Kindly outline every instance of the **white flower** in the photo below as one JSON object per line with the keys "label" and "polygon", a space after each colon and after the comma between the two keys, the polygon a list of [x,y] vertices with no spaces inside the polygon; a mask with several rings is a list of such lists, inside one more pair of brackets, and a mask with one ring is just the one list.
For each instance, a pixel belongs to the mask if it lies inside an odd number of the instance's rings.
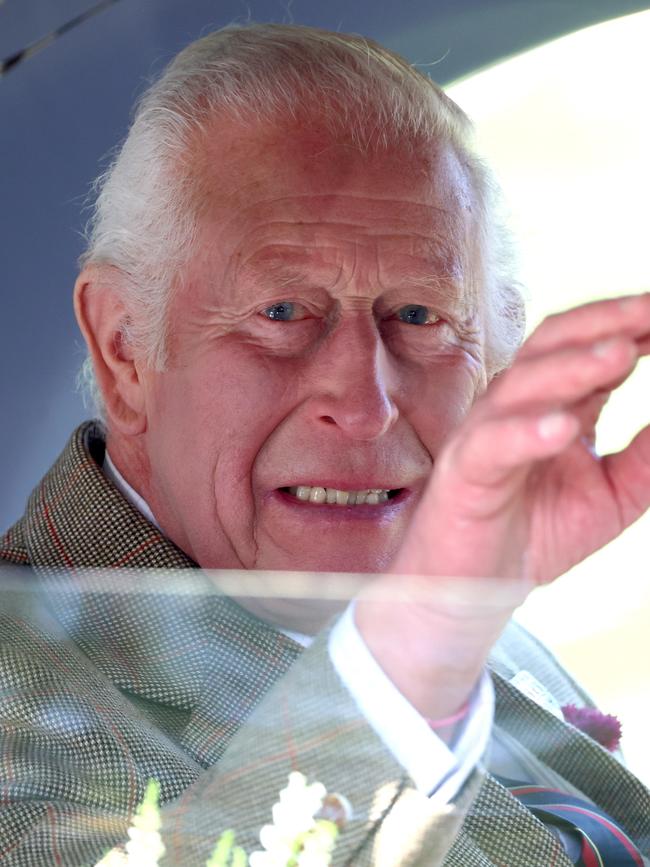
{"label": "white flower", "polygon": [[164,854],[165,848],[160,836],[157,830],[145,830],[135,827],[130,827],[128,833],[130,838],[125,847],[128,857],[127,864],[136,867],[157,867],[159,858]]}
{"label": "white flower", "polygon": [[272,808],[273,823],[262,827],[259,837],[264,850],[253,852],[249,860],[250,867],[287,867],[289,863],[304,867],[329,867],[332,852],[338,833],[338,827],[334,822],[315,818],[323,806],[327,793],[322,783],[317,782],[307,785],[306,777],[297,771],[289,775],[288,785],[279,793],[279,800]]}
{"label": "white flower", "polygon": [[249,857],[249,863],[250,867],[286,867],[287,859],[282,860],[278,860],[279,857],[270,852],[254,851]]}
{"label": "white flower", "polygon": [[[287,786],[279,792],[279,801],[272,806],[273,824],[263,825],[259,837],[264,850],[253,852],[248,860],[245,851],[235,844],[235,832],[231,829],[223,832],[205,867],[278,867],[330,867],[332,852],[340,830],[351,815],[351,807],[341,795],[328,795],[322,783],[307,784],[306,777],[297,771],[289,775]],[[165,850],[159,831],[161,824],[160,810],[158,805],[160,788],[156,780],[150,780],[143,801],[139,807],[127,832],[129,837],[124,852],[113,848],[95,867],[156,867]]]}
{"label": "white flower", "polygon": [[118,849],[111,849],[94,867],[128,867],[128,857],[125,853]]}
{"label": "white flower", "polygon": [[159,783],[155,780],[149,780],[144,797],[133,818],[132,824],[127,831],[129,839],[125,846],[126,854],[117,849],[112,849],[95,867],[158,867],[158,860],[166,851],[159,832],[161,825],[160,811],[158,805],[160,790]]}
{"label": "white flower", "polygon": [[297,859],[297,867],[328,867],[338,834],[338,828],[333,821],[318,819],[315,823],[314,828],[304,837],[302,850]]}
{"label": "white flower", "polygon": [[298,856],[297,863],[298,867],[329,867],[331,860],[331,852],[310,852],[312,853],[303,852]]}

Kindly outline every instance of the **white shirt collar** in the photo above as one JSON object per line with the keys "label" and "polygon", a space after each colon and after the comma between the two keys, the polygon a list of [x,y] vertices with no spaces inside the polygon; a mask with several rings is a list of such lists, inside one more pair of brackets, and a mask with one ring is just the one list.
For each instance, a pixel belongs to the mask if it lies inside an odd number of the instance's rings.
{"label": "white shirt collar", "polygon": [[104,458],[103,471],[105,475],[118,489],[127,500],[151,523],[160,531],[161,528],[148,504],[140,494],[131,487],[121,474],[111,459],[107,449]]}

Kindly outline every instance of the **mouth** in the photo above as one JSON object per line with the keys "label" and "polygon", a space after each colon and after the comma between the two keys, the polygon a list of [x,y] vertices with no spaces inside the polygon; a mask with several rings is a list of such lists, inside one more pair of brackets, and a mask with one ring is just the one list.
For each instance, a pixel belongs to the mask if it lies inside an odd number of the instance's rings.
{"label": "mouth", "polygon": [[341,507],[360,506],[381,506],[399,497],[405,490],[404,488],[369,488],[357,490],[344,490],[331,487],[301,485],[278,488],[280,492],[297,501],[309,505]]}

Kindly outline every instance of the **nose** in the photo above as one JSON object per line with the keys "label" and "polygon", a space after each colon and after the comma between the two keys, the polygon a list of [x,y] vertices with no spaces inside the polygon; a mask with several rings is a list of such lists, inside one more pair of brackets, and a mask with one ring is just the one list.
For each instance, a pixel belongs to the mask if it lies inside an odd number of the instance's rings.
{"label": "nose", "polygon": [[382,437],[397,420],[398,409],[393,399],[397,384],[397,373],[373,319],[359,316],[347,322],[340,322],[317,351],[311,384],[313,388],[310,409],[311,417],[319,424],[334,425],[349,438],[361,441],[372,441]]}

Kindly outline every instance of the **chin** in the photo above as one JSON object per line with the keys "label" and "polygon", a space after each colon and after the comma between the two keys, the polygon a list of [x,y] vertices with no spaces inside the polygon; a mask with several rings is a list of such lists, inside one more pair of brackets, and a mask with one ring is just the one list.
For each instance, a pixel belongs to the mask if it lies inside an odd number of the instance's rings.
{"label": "chin", "polygon": [[396,553],[396,549],[389,552],[332,550],[309,552],[302,550],[298,556],[284,551],[268,557],[260,557],[252,568],[277,571],[323,573],[381,573],[386,572]]}
{"label": "chin", "polygon": [[378,573],[382,573],[393,558],[393,553],[330,551],[303,552],[297,557],[288,552],[275,551],[272,555],[260,556],[250,568],[254,592],[243,598],[234,593],[237,602],[256,616],[274,626],[313,635],[324,627],[326,623],[343,610]]}

